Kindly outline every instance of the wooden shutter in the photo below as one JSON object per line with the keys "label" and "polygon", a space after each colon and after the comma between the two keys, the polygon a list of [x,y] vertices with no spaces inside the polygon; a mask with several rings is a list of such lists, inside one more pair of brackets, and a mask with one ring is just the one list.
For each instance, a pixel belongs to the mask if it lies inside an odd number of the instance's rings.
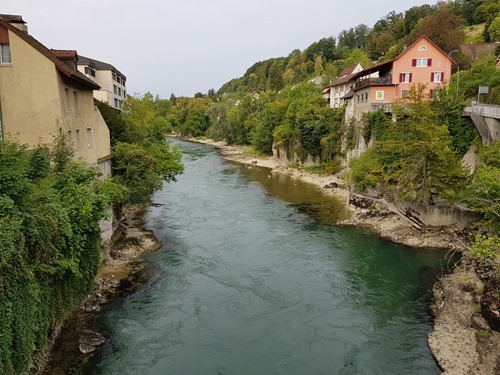
{"label": "wooden shutter", "polygon": [[432,59],[430,58],[428,59],[427,60],[427,65],[428,67],[432,66]]}
{"label": "wooden shutter", "polygon": [[430,98],[432,99],[433,98],[433,94],[434,90],[432,89],[430,89]]}
{"label": "wooden shutter", "polygon": [[400,73],[399,76],[399,83],[403,82],[403,73]]}
{"label": "wooden shutter", "polygon": [[430,82],[434,82],[434,72],[431,72],[431,75]]}
{"label": "wooden shutter", "polygon": [[444,72],[441,72],[441,81],[444,82]]}
{"label": "wooden shutter", "polygon": [[409,73],[409,83],[413,82],[412,81],[412,73]]}
{"label": "wooden shutter", "polygon": [[415,67],[416,65],[416,59],[412,59],[412,67]]}

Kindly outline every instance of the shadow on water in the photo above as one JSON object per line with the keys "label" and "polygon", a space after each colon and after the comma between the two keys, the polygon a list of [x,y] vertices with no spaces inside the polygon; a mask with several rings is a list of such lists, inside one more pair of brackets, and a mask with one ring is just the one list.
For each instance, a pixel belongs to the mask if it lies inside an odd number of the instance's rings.
{"label": "shadow on water", "polygon": [[334,197],[322,194],[319,188],[314,185],[298,180],[292,179],[290,175],[281,173],[271,173],[271,169],[260,167],[254,167],[242,166],[236,163],[231,163],[237,171],[245,176],[249,179],[258,183],[265,188],[268,195],[284,201],[296,206],[298,210],[320,224],[329,225],[333,225],[337,222],[348,218],[348,213],[346,208],[339,200]]}

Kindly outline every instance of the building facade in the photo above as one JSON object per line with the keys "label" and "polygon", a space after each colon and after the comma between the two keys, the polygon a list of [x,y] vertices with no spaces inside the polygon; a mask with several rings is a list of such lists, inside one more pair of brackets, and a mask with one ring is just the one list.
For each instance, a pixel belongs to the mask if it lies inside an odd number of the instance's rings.
{"label": "building facade", "polygon": [[122,110],[123,106],[123,101],[127,98],[126,83],[126,76],[116,69],[113,65],[93,59],[83,56],[79,56],[78,61],[78,70],[91,80],[99,85],[100,89],[94,91],[94,97],[98,100],[104,102],[118,110]]}
{"label": "building facade", "polygon": [[456,63],[426,36],[422,36],[415,42],[394,59],[386,61],[361,71],[353,75],[350,82],[352,93],[344,99],[351,101],[350,106],[352,110],[346,118],[354,116],[359,122],[363,113],[374,111],[382,109],[386,112],[391,112],[393,103],[404,102],[411,87],[417,84],[425,85],[425,96],[430,99],[435,95],[438,89],[443,88],[451,75],[451,69]]}
{"label": "building facade", "polygon": [[344,105],[344,101],[343,97],[350,91],[351,80],[354,75],[359,72],[363,70],[362,66],[358,63],[344,68],[335,81],[326,87],[323,91],[323,97],[328,100],[331,108],[339,108]]}
{"label": "building facade", "polygon": [[[51,51],[27,33],[27,28],[23,29],[7,21],[8,17],[0,14],[0,43],[1,47],[0,74],[0,140],[16,141],[31,148],[42,146],[52,149],[55,136],[61,131],[67,135],[74,149],[76,158],[82,159],[86,164],[97,166],[108,176],[111,169],[111,155],[109,130],[98,109],[93,104],[93,90],[99,90],[99,86],[76,69],[78,54],[74,51]],[[17,22],[25,27],[24,23]]]}

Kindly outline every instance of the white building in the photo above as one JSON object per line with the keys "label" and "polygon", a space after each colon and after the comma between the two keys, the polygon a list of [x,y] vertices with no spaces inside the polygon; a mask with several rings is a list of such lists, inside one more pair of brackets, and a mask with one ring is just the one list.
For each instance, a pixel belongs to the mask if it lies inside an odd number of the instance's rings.
{"label": "white building", "polygon": [[102,88],[99,90],[94,90],[94,98],[106,103],[115,108],[121,110],[123,101],[126,97],[126,76],[116,69],[113,65],[80,55],[78,61],[78,70],[84,74],[90,79],[97,83]]}
{"label": "white building", "polygon": [[350,91],[351,78],[357,73],[363,70],[362,66],[358,63],[344,68],[335,81],[326,87],[323,91],[323,97],[328,100],[331,108],[340,108],[344,103],[343,97]]}

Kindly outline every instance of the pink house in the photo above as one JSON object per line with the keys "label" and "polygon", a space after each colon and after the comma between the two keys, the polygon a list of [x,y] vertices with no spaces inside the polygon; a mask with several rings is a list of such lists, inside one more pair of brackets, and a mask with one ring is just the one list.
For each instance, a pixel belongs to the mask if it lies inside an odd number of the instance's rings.
{"label": "pink house", "polygon": [[411,86],[418,83],[426,84],[426,93],[429,98],[433,96],[436,88],[441,88],[448,81],[451,74],[451,67],[456,63],[426,36],[422,36],[394,59],[373,66],[355,74],[351,79],[351,85],[352,91],[343,98],[347,101],[346,118],[354,117],[360,121],[362,113],[375,111],[381,108],[387,112],[391,112],[393,103],[405,98]]}

